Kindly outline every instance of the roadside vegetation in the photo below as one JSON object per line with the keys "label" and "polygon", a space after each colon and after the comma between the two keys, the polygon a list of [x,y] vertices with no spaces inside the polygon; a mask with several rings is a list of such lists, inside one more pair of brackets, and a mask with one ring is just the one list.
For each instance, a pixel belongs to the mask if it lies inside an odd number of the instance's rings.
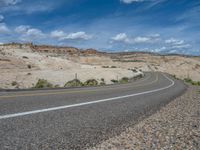
{"label": "roadside vegetation", "polygon": [[171,75],[177,80],[182,80],[175,75]]}
{"label": "roadside vegetation", "polygon": [[80,87],[84,85],[79,79],[75,79],[70,81],[69,81],[63,86],[66,87]]}
{"label": "roadside vegetation", "polygon": [[113,84],[117,84],[118,83],[123,84],[127,83],[132,82],[143,77],[143,75],[141,74],[139,75],[138,75],[134,77],[130,78],[126,77],[123,77],[119,80],[112,79],[111,81]]}
{"label": "roadside vegetation", "polygon": [[102,68],[117,68],[117,66],[102,66]]}
{"label": "roadside vegetation", "polygon": [[53,84],[52,84],[46,80],[44,79],[39,79],[36,84],[33,88],[53,88],[54,87]]}
{"label": "roadside vegetation", "polygon": [[124,77],[120,79],[119,82],[119,83],[124,84],[129,82],[129,78],[128,77]]}
{"label": "roadside vegetation", "polygon": [[110,81],[114,84],[120,83],[119,82],[119,81],[114,79],[113,79]]}
{"label": "roadside vegetation", "polygon": [[100,86],[101,85],[106,85],[105,79],[103,78],[101,78]]}
{"label": "roadside vegetation", "polygon": [[[64,87],[77,87],[92,86],[96,86],[100,85],[101,86],[106,85],[105,79],[103,78],[101,78],[99,82],[95,79],[89,79],[84,82],[82,82],[78,79],[74,79],[69,81],[65,83]],[[58,88],[61,86],[57,85],[54,85],[48,81],[44,79],[39,79],[35,85],[34,84],[33,88]],[[132,78],[124,77],[123,77],[119,80],[112,79],[111,82],[114,84],[119,84],[117,83],[123,84],[131,82],[134,80],[138,79],[142,77],[142,75],[138,75],[138,76]],[[13,87],[14,86],[18,84],[15,82],[12,83]]]}
{"label": "roadside vegetation", "polygon": [[95,79],[90,79],[84,82],[84,86],[97,86],[98,85],[98,81]]}
{"label": "roadside vegetation", "polygon": [[200,81],[193,81],[193,80],[189,78],[185,78],[184,80],[185,82],[195,86],[200,86]]}
{"label": "roadside vegetation", "polygon": [[14,81],[10,84],[13,86],[15,86],[19,84],[15,81]]}
{"label": "roadside vegetation", "polygon": [[[186,83],[188,83],[195,86],[200,86],[200,81],[194,81],[190,78],[184,78],[183,81]],[[181,79],[176,76],[177,75],[172,75],[175,79],[180,80],[181,80]]]}

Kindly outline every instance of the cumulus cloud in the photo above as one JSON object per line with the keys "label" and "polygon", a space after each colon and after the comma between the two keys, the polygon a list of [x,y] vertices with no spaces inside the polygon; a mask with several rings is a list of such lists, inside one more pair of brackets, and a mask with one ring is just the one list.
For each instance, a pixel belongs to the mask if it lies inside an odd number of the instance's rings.
{"label": "cumulus cloud", "polygon": [[80,39],[84,40],[88,40],[92,38],[92,36],[87,34],[86,33],[81,31],[82,32],[76,32],[68,34],[67,36],[62,39],[78,40],[76,39],[82,40]]}
{"label": "cumulus cloud", "polygon": [[92,38],[92,35],[90,35],[82,31],[78,32],[70,33],[68,34],[64,32],[61,30],[54,30],[56,31],[52,31],[50,35],[52,36],[50,37],[57,38],[59,40],[88,40]]}
{"label": "cumulus cloud", "polygon": [[148,36],[143,36],[133,37],[129,37],[125,34],[127,33],[120,33],[110,39],[114,40],[112,41],[118,42],[122,42],[128,44],[144,43],[154,43],[159,40],[160,35],[159,34],[155,34]]}
{"label": "cumulus cloud", "polygon": [[115,41],[122,42],[129,43],[129,39],[127,35],[125,34],[127,33],[120,33],[115,36],[111,38],[111,39]]}
{"label": "cumulus cloud", "polygon": [[0,33],[5,34],[10,32],[10,31],[6,24],[4,23],[0,23]]}
{"label": "cumulus cloud", "polygon": [[52,36],[50,37],[56,38],[60,40],[67,35],[61,30],[54,30],[56,31],[52,31],[50,35]]}
{"label": "cumulus cloud", "polygon": [[45,38],[47,36],[39,29],[29,27],[31,26],[26,25],[23,25],[19,26],[15,28],[15,32],[21,35],[20,38],[21,40],[26,41],[32,41],[32,40]]}
{"label": "cumulus cloud", "polygon": [[4,16],[2,15],[0,15],[0,21],[1,23],[4,19]]}
{"label": "cumulus cloud", "polygon": [[146,0],[119,0],[122,2],[128,4],[130,4],[134,2],[142,2]]}

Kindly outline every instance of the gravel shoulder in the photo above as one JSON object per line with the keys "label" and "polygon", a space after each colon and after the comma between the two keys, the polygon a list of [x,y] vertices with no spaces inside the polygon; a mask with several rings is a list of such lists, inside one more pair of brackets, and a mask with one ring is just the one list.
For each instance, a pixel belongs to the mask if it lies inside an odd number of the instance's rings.
{"label": "gravel shoulder", "polygon": [[119,149],[121,150],[126,149],[187,149],[200,150],[200,87],[189,86],[185,94],[177,98],[164,107],[159,111],[151,116],[147,118],[135,125],[126,129],[127,130],[119,135],[119,136],[111,138],[91,149],[95,150],[98,149],[98,150],[105,149],[114,149],[112,150]]}

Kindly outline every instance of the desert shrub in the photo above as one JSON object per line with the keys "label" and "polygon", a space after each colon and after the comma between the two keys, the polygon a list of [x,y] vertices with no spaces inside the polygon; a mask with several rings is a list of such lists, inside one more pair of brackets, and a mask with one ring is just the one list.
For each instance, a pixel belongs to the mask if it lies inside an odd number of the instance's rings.
{"label": "desert shrub", "polygon": [[177,75],[172,75],[176,80],[180,80],[181,79],[176,76]]}
{"label": "desert shrub", "polygon": [[101,87],[102,86],[107,84],[104,82],[100,82]]}
{"label": "desert shrub", "polygon": [[129,82],[129,78],[125,77],[122,78],[118,81],[121,83],[128,83]]}
{"label": "desert shrub", "polygon": [[200,81],[193,81],[193,80],[189,78],[185,78],[184,81],[191,84],[191,85],[200,86]]}
{"label": "desert shrub", "polygon": [[58,88],[61,86],[59,85],[58,84],[53,87]]}
{"label": "desert shrub", "polygon": [[36,88],[53,88],[53,84],[49,83],[47,80],[43,79],[39,79],[35,86],[33,87]]}
{"label": "desert shrub", "polygon": [[78,79],[74,79],[72,80],[67,82],[64,86],[67,87],[79,87],[83,86],[83,83]]}
{"label": "desert shrub", "polygon": [[101,78],[101,82],[105,82],[105,79],[103,78]]}
{"label": "desert shrub", "polygon": [[191,83],[192,81],[193,80],[189,78],[185,78],[184,81],[188,83]]}
{"label": "desert shrub", "polygon": [[102,78],[101,79],[100,85],[106,85],[105,80],[106,79]]}
{"label": "desert shrub", "polygon": [[24,56],[21,58],[28,59],[28,57],[26,56]]}
{"label": "desert shrub", "polygon": [[12,86],[16,86],[18,83],[15,81],[14,80],[11,84]]}
{"label": "desert shrub", "polygon": [[30,64],[26,66],[29,68],[30,70],[32,68]]}
{"label": "desert shrub", "polygon": [[137,70],[135,69],[130,69],[134,72],[137,73]]}
{"label": "desert shrub", "polygon": [[109,68],[118,68],[116,66],[112,66]]}
{"label": "desert shrub", "polygon": [[109,66],[102,66],[102,68],[109,68]]}
{"label": "desert shrub", "polygon": [[98,85],[98,81],[94,79],[90,79],[84,82],[85,87],[86,86],[97,86]]}
{"label": "desert shrub", "polygon": [[111,82],[115,84],[119,82],[118,80],[112,79]]}

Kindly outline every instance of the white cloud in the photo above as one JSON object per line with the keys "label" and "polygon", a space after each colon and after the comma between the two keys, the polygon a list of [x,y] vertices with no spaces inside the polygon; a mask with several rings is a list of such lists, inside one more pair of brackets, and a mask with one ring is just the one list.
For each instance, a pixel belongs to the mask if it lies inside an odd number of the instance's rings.
{"label": "white cloud", "polygon": [[166,45],[167,44],[169,45],[167,46],[171,49],[185,49],[191,47],[191,45],[187,43],[183,40],[175,39],[176,38],[171,38],[167,40],[165,40]]}
{"label": "white cloud", "polygon": [[32,40],[45,38],[47,36],[39,29],[29,27],[31,26],[26,25],[23,25],[19,26],[15,28],[15,32],[21,35],[20,38],[21,40],[26,41],[32,41]]}
{"label": "white cloud", "polygon": [[56,31],[52,31],[50,35],[51,37],[56,38],[59,40],[88,40],[92,38],[92,35],[87,34],[84,32],[83,31],[71,33],[68,34],[64,32],[61,30],[54,30]]}
{"label": "white cloud", "polygon": [[0,21],[1,23],[4,19],[4,16],[2,15],[0,15]]}
{"label": "white cloud", "polygon": [[61,30],[54,30],[56,31],[52,31],[50,35],[51,37],[59,39],[59,40],[66,36],[66,34]]}
{"label": "white cloud", "polygon": [[15,32],[22,34],[25,34],[30,28],[30,26],[26,25],[21,25],[15,28]]}
{"label": "white cloud", "polygon": [[122,42],[129,43],[129,39],[127,35],[125,34],[127,33],[120,33],[118,34],[114,37],[110,38],[115,41]]}
{"label": "white cloud", "polygon": [[128,4],[130,4],[134,2],[142,2],[146,0],[119,0],[122,2]]}
{"label": "white cloud", "polygon": [[18,3],[19,3],[23,0],[0,0],[0,6],[4,6],[15,5]]}
{"label": "white cloud", "polygon": [[160,40],[159,38],[160,36],[159,34],[155,34],[148,36],[140,36],[133,38],[134,37],[129,37],[125,34],[127,33],[120,33],[110,39],[114,40],[113,41],[126,43],[127,44],[143,43],[154,43]]}
{"label": "white cloud", "polygon": [[151,41],[151,38],[149,37],[136,37],[134,40],[135,43],[147,43]]}
{"label": "white cloud", "polygon": [[30,29],[28,29],[28,31],[26,33],[27,36],[38,37],[43,37],[44,35],[44,34],[41,30],[32,28]]}
{"label": "white cloud", "polygon": [[185,49],[190,47],[192,45],[188,44],[184,44],[180,45],[176,45],[172,46],[172,49]]}
{"label": "white cloud", "polygon": [[62,39],[66,39],[75,40],[79,39],[82,40],[80,39],[84,40],[88,40],[92,38],[92,36],[85,33],[85,32],[79,31],[81,32],[77,32],[71,33]]}
{"label": "white cloud", "polygon": [[169,44],[178,45],[183,44],[185,42],[183,40],[179,40],[174,38],[169,38],[171,39],[165,40],[166,45],[167,44]]}
{"label": "white cloud", "polygon": [[10,31],[6,24],[4,23],[0,23],[0,33],[5,34],[10,32]]}

